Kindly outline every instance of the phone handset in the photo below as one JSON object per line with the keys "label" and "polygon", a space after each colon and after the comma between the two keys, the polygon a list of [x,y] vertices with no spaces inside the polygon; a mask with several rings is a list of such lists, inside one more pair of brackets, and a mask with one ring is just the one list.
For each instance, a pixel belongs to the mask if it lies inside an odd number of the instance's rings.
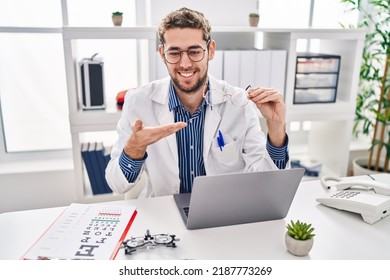
{"label": "phone handset", "polygon": [[[325,176],[321,178],[321,183],[324,188],[329,189],[333,187],[334,187],[338,190],[345,190],[354,186],[358,186],[363,187],[370,189],[373,189],[375,193],[390,196],[390,184],[388,184],[381,182],[376,181],[358,180],[342,180],[341,178],[332,176]],[[332,181],[336,183],[328,183]]]}

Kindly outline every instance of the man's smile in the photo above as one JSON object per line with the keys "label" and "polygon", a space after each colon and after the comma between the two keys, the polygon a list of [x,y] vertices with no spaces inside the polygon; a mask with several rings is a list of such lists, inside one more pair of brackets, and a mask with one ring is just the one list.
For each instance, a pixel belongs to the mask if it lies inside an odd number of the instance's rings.
{"label": "man's smile", "polygon": [[187,78],[192,77],[195,73],[195,71],[178,71],[178,74],[182,76],[183,77]]}

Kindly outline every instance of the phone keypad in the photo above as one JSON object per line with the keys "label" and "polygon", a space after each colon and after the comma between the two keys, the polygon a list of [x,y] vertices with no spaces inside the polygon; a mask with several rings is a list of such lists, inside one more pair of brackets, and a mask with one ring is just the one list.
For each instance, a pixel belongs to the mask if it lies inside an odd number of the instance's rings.
{"label": "phone keypad", "polygon": [[341,191],[337,192],[331,196],[332,198],[347,199],[357,196],[357,195],[361,193],[358,191]]}

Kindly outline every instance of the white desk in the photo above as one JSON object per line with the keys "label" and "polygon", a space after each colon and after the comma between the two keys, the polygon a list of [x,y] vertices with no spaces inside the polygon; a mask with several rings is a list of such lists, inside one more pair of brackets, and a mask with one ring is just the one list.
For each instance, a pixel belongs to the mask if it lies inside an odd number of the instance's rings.
{"label": "white desk", "polygon": [[[116,259],[261,259],[276,260],[301,259],[340,260],[344,259],[353,260],[363,259],[390,260],[390,216],[372,225],[365,223],[359,215],[330,208],[320,205],[314,200],[324,192],[318,180],[301,182],[288,215],[286,219],[274,221],[198,230],[186,230],[172,196],[154,198],[111,202],[117,204],[132,204],[137,206],[138,214],[127,236],[143,236],[148,228],[152,234],[164,233],[175,234],[180,240],[177,244],[177,248],[158,247],[151,250],[139,250],[130,256],[125,256],[121,249]],[[64,209],[64,207],[6,213],[0,214],[0,259],[19,259],[31,245]],[[316,234],[313,249],[307,257],[295,257],[288,253],[284,245],[285,225],[290,219],[313,223]],[[378,181],[390,181],[390,175],[374,175]]]}

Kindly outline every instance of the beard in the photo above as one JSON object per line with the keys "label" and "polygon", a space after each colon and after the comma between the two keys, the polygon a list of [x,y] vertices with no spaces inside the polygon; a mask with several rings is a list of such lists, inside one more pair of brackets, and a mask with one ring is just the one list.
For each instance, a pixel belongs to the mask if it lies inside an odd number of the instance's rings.
{"label": "beard", "polygon": [[175,87],[176,88],[182,92],[186,94],[193,94],[200,90],[207,80],[208,66],[206,68],[205,74],[201,77],[197,81],[192,87],[189,87],[186,85],[181,84],[179,80],[171,76],[172,81]]}

